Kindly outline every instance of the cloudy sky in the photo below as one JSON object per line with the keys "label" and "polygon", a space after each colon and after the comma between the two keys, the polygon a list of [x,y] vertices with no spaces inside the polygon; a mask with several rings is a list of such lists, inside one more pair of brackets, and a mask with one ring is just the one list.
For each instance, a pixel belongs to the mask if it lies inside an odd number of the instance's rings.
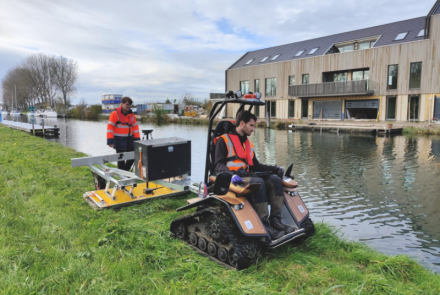
{"label": "cloudy sky", "polygon": [[138,103],[149,101],[162,101],[167,98],[178,99],[185,93],[190,93],[201,100],[208,97],[210,92],[224,92],[224,71],[246,52],[254,50],[422,16],[426,15],[434,4],[436,0],[355,0],[263,1],[259,0],[245,1],[214,0],[208,1],[188,0],[148,1],[132,0],[119,1],[109,0],[0,0],[0,76],[2,80],[7,71],[29,55],[39,53],[64,56],[77,61],[79,68],[78,90],[72,99],[74,103],[84,99],[90,104],[99,103],[102,93],[119,93],[130,96]]}

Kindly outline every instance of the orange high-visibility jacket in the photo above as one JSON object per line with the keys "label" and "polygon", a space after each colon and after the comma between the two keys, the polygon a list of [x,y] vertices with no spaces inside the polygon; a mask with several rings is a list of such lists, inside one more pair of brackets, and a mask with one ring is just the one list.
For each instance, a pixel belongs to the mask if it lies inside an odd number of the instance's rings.
{"label": "orange high-visibility jacket", "polygon": [[242,145],[238,136],[233,134],[224,134],[219,137],[222,137],[226,145],[228,154],[227,153],[226,164],[227,168],[231,170],[236,171],[242,168],[249,172],[249,166],[253,166],[254,146],[252,142],[250,142],[248,138]]}
{"label": "orange high-visibility jacket", "polygon": [[138,123],[136,121],[135,115],[131,112],[125,115],[121,111],[121,107],[118,107],[115,111],[110,114],[107,130],[107,145],[113,144],[113,148],[117,150],[123,150],[130,151],[134,150],[134,141],[140,139],[140,135]]}

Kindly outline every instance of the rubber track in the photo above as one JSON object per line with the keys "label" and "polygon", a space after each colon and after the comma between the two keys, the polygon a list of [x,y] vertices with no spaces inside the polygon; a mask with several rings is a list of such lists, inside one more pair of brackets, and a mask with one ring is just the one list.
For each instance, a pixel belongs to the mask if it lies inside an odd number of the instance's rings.
{"label": "rubber track", "polygon": [[[222,213],[213,208],[207,208],[186,216],[185,216],[172,221],[170,228],[171,233],[176,236],[173,228],[182,221],[185,226],[191,223],[190,219],[207,214],[213,215],[221,221],[221,226],[225,231],[238,257],[237,268],[228,264],[227,265],[216,258],[189,244],[187,235],[184,239],[189,245],[203,255],[230,269],[235,269],[239,270],[247,268],[255,262],[260,253],[260,247],[253,240],[243,236],[235,224],[225,221]],[[210,218],[209,216],[204,216],[205,219]],[[227,217],[227,214],[223,215]]]}

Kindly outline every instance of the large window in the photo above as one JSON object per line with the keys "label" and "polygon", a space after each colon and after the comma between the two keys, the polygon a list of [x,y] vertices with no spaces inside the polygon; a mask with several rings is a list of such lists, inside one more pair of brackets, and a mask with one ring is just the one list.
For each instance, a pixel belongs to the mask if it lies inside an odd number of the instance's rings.
{"label": "large window", "polygon": [[348,52],[356,50],[360,50],[372,48],[377,40],[377,37],[371,37],[371,38],[361,41],[351,41],[339,43],[333,46],[337,47],[340,53]]}
{"label": "large window", "polygon": [[241,81],[240,84],[240,89],[243,95],[248,93],[249,91],[249,81]]}
{"label": "large window", "polygon": [[368,69],[366,70],[354,70],[352,73],[352,79],[353,81],[364,80],[368,80],[369,78],[369,71]]}
{"label": "large window", "polygon": [[345,52],[349,52],[354,50],[354,44],[350,44],[348,45],[347,45],[339,47],[338,48],[341,53]]}
{"label": "large window", "polygon": [[326,82],[340,82],[347,81],[347,72],[345,71],[343,72],[336,72],[324,73],[323,81]]}
{"label": "large window", "polygon": [[398,71],[398,65],[389,65],[388,68],[388,74],[387,89],[389,90],[393,90],[397,89]]}
{"label": "large window", "polygon": [[307,118],[308,116],[308,99],[302,99],[301,103],[302,107],[301,112],[301,117],[303,118]]}
{"label": "large window", "polygon": [[416,89],[421,88],[421,78],[422,68],[422,64],[421,62],[417,62],[415,63],[411,63],[410,68],[410,77],[409,88],[412,89]]}
{"label": "large window", "polygon": [[256,92],[260,92],[260,86],[259,79],[255,79],[257,80],[254,80],[254,93]]}
{"label": "large window", "polygon": [[309,74],[303,74],[302,77],[302,84],[304,85],[309,84]]}
{"label": "large window", "polygon": [[295,75],[291,75],[293,76],[289,76],[289,86],[295,85]]}
{"label": "large window", "polygon": [[388,96],[387,99],[387,120],[395,120],[396,118],[396,104],[397,100],[396,96]]}
{"label": "large window", "polygon": [[270,104],[270,116],[272,117],[276,117],[276,101],[271,101]]}
{"label": "large window", "polygon": [[265,96],[271,97],[272,96],[276,96],[276,78],[270,78],[266,79],[266,87]]}
{"label": "large window", "polygon": [[295,101],[293,100],[289,100],[288,103],[288,116],[289,118],[293,118],[295,116],[294,112],[295,110],[294,106],[295,108]]}
{"label": "large window", "polygon": [[417,120],[419,119],[420,99],[419,95],[409,95],[408,98],[409,99],[408,104],[409,108],[408,110],[409,120]]}

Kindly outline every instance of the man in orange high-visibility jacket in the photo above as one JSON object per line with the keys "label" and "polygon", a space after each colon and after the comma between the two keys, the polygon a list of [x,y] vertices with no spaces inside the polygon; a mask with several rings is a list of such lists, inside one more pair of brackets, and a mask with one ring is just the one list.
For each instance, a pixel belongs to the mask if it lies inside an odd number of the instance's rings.
{"label": "man in orange high-visibility jacket", "polygon": [[[140,140],[139,127],[134,114],[131,110],[132,100],[130,97],[123,97],[121,101],[121,106],[110,114],[107,130],[107,145],[115,149],[117,153],[132,151],[134,151],[134,141]],[[118,169],[129,171],[135,160],[118,161]]]}
{"label": "man in orange high-visibility jacket", "polygon": [[[224,134],[217,139],[215,153],[215,169],[217,173],[226,172],[233,174],[232,181],[233,184],[239,184],[243,182],[250,183],[260,183],[260,190],[253,194],[249,199],[265,226],[272,239],[277,239],[286,234],[295,231],[294,227],[282,223],[281,218],[281,212],[284,202],[284,197],[282,179],[277,175],[284,174],[284,170],[281,167],[261,164],[257,159],[254,150],[254,146],[247,137],[254,131],[257,119],[255,115],[248,111],[242,111],[237,115],[235,131]],[[263,178],[258,177],[252,172],[264,172],[270,170],[273,174]],[[270,218],[269,217],[268,203],[271,207]]]}

